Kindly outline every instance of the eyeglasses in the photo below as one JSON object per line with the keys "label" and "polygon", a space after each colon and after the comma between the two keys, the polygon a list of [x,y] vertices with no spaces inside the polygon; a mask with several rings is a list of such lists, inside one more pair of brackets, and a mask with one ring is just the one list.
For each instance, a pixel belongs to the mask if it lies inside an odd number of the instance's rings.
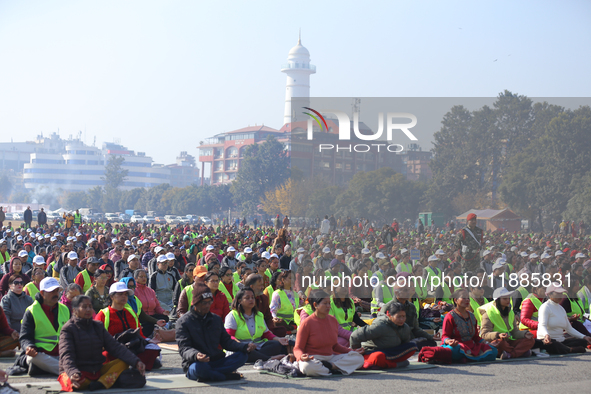
{"label": "eyeglasses", "polygon": [[209,279],[208,283],[209,282],[214,283],[218,283],[221,281],[218,279]]}

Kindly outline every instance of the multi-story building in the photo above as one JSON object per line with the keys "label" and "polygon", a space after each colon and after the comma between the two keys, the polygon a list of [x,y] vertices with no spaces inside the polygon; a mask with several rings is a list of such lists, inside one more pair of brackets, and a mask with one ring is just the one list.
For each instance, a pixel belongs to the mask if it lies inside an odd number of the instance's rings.
{"label": "multi-story building", "polygon": [[[182,151],[175,164],[167,166],[153,163],[153,159],[142,152],[135,152],[121,145],[113,143],[104,143],[102,148],[87,145],[78,139],[62,139],[55,133],[48,137],[38,136],[35,141],[12,143],[0,143],[0,172],[12,174],[15,179],[21,180],[25,189],[45,188],[68,191],[84,191],[104,184],[105,168],[110,156],[121,156],[125,159],[121,167],[129,172],[121,186],[122,191],[140,187],[147,188],[167,183],[175,187],[183,187],[201,182],[194,158]],[[12,182],[16,186],[21,182]]]}
{"label": "multi-story building", "polygon": [[398,154],[401,156],[403,164],[401,173],[409,180],[426,180],[431,179],[433,175],[429,164],[432,158],[432,153],[429,151],[422,151],[422,149],[416,142],[408,145],[407,149]]}
{"label": "multi-story building", "polygon": [[205,168],[207,163],[212,185],[228,183],[235,180],[246,147],[252,144],[264,142],[269,135],[274,136],[277,140],[286,144],[286,149],[289,149],[289,134],[263,125],[259,126],[251,126],[228,132],[218,134],[200,143],[199,150],[199,161],[201,164],[201,178],[205,179]]}

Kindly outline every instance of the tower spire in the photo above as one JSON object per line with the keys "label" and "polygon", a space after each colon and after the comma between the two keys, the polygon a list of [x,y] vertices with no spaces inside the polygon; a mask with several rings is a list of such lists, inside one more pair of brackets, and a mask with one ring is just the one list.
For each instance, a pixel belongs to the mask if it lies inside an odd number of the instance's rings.
{"label": "tower spire", "polygon": [[299,31],[298,44],[301,45],[301,28],[299,28]]}

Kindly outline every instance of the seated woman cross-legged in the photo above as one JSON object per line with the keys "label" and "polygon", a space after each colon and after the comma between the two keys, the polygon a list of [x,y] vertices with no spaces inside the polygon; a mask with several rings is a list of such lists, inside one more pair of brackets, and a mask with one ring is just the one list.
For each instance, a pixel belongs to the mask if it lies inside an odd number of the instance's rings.
{"label": "seated woman cross-legged", "polygon": [[506,288],[502,287],[496,289],[493,294],[493,301],[488,303],[479,308],[481,315],[481,327],[480,336],[485,340],[490,342],[492,346],[496,347],[501,359],[524,357],[530,357],[532,348],[535,342],[532,332],[520,330],[511,303],[511,293]]}
{"label": "seated woman cross-legged", "polygon": [[388,302],[385,314],[381,314],[375,319],[371,325],[359,328],[353,332],[350,338],[351,347],[355,349],[360,347],[371,353],[365,361],[364,368],[392,368],[408,366],[409,362],[406,360],[418,351],[417,345],[412,341],[412,334],[411,329],[406,322],[406,313],[404,305],[398,302]]}
{"label": "seated woman cross-legged", "polygon": [[[591,337],[585,335],[573,328],[564,309],[560,304],[565,296],[566,289],[557,284],[552,284],[546,290],[547,301],[542,304],[538,312],[537,338],[543,341],[542,348],[551,354],[586,353],[585,347],[591,343]],[[564,333],[568,334],[567,338]]]}
{"label": "seated woman cross-legged", "polygon": [[[102,322],[109,333],[114,336],[124,332],[129,329],[135,329],[140,327],[138,315],[131,307],[128,303],[128,295],[133,297],[134,291],[128,288],[125,282],[116,282],[111,285],[109,292],[111,300],[111,306],[103,309],[96,315],[95,319]],[[153,349],[147,349],[137,355],[141,361],[145,364],[148,371],[152,369],[154,366],[158,367],[162,364],[159,361],[155,366],[155,362],[161,351]],[[140,328],[140,335],[145,338],[143,334]],[[158,341],[150,340],[156,342]]]}
{"label": "seated woman cross-legged", "polygon": [[[64,325],[60,333],[59,350],[59,365],[60,375],[58,379],[62,386],[62,391],[82,390],[86,389],[95,390],[109,388],[115,384],[121,373],[127,370],[130,365],[136,368],[144,375],[145,366],[138,357],[117,341],[108,333],[101,322],[92,320],[93,309],[90,297],[82,295],[74,298],[72,302],[73,317]],[[105,364],[105,358],[102,352],[104,347],[115,359]],[[132,384],[133,388],[141,387],[143,382]]]}
{"label": "seated woman cross-legged", "polygon": [[258,360],[268,361],[271,357],[279,356],[283,357],[286,353],[283,347],[288,345],[288,339],[275,336],[267,327],[262,313],[257,310],[255,293],[251,288],[247,287],[238,292],[235,296],[232,306],[232,311],[226,316],[225,323],[225,329],[232,338],[242,343],[252,343],[256,344],[256,349],[248,353],[248,362],[253,363]]}
{"label": "seated woman cross-legged", "polygon": [[462,361],[464,358],[470,361],[493,361],[497,355],[497,349],[488,345],[478,334],[477,320],[473,313],[467,310],[471,301],[467,289],[459,289],[454,292],[452,299],[455,308],[445,316],[443,323],[442,346],[451,349],[452,353],[452,361]]}
{"label": "seated woman cross-legged", "polygon": [[364,364],[363,348],[352,350],[338,344],[338,331],[339,325],[336,319],[329,314],[331,307],[330,298],[328,294],[322,290],[313,290],[309,297],[310,304],[314,313],[302,323],[297,332],[296,341],[293,353],[298,361],[300,372],[308,376],[327,376],[334,372],[349,375]]}

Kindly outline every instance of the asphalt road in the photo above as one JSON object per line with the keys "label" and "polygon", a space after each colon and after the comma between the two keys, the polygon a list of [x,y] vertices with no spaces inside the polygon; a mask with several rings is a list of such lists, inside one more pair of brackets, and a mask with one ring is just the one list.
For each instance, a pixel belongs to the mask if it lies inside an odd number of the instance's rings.
{"label": "asphalt road", "polygon": [[[245,376],[244,381],[237,385],[180,389],[169,388],[166,392],[188,393],[192,392],[241,393],[268,393],[277,394],[279,389],[281,393],[312,392],[338,392],[361,393],[368,392],[377,393],[394,390],[398,391],[430,393],[434,392],[473,393],[477,392],[498,393],[548,393],[557,394],[590,392],[591,383],[590,364],[591,352],[587,354],[560,358],[531,358],[526,361],[517,361],[504,363],[440,366],[434,369],[391,372],[380,374],[346,376],[327,379],[291,380],[260,374],[249,365],[239,369]],[[56,380],[45,378],[9,378],[9,382],[24,393],[45,394],[45,389],[25,386],[30,383],[36,384]],[[182,374],[179,355],[166,352],[163,356],[163,365],[172,369],[149,372],[148,376]],[[11,364],[10,360],[0,358],[0,367],[5,368]],[[141,391],[145,393],[164,393],[163,389],[154,391]]]}

